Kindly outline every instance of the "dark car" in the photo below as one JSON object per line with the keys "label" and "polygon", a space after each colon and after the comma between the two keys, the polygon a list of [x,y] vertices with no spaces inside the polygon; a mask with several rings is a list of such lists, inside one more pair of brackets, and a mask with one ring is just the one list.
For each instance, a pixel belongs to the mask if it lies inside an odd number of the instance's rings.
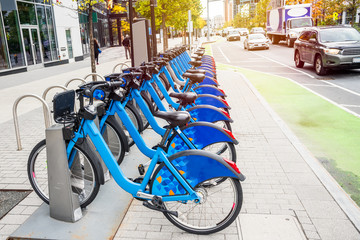
{"label": "dark car", "polygon": [[304,63],[308,63],[314,66],[316,74],[321,75],[325,75],[328,69],[337,68],[346,68],[351,69],[356,68],[360,68],[360,33],[354,28],[346,26],[328,26],[326,27],[318,27],[310,28],[302,32],[298,39],[294,42],[294,59],[296,67],[300,68],[304,67]]}
{"label": "dark car", "polygon": [[265,30],[261,27],[255,27],[251,29],[250,34],[257,34],[257,33],[261,34],[266,35],[266,34]]}

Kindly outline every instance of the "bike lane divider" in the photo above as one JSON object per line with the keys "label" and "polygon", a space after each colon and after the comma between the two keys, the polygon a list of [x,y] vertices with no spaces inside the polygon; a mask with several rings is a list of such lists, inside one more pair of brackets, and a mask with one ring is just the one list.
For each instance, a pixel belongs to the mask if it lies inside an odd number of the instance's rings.
{"label": "bike lane divider", "polygon": [[[358,230],[360,229],[360,210],[358,206],[360,203],[360,161],[360,149],[358,148],[360,125],[360,118],[348,112],[335,103],[318,95],[310,90],[287,78],[277,76],[247,69],[223,64],[217,64],[218,69],[235,71],[245,78],[248,82],[256,91],[260,93],[264,100],[276,113],[275,114],[280,122],[287,122],[282,126],[288,125],[291,130],[296,136],[292,136],[295,142],[299,143],[298,150],[305,156],[304,158],[333,196],[337,202],[349,217]],[[301,148],[300,141],[307,149]]]}

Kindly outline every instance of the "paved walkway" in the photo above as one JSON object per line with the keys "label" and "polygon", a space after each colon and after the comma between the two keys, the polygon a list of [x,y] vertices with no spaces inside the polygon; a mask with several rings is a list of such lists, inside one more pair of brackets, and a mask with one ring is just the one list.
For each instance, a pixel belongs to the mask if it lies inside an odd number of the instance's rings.
{"label": "paved walkway", "polygon": [[[141,202],[134,200],[121,225],[114,239],[242,239],[246,240],[263,239],[292,239],[317,239],[330,240],[347,239],[351,240],[360,239],[359,233],[317,177],[294,145],[292,133],[284,132],[282,127],[284,123],[274,118],[273,112],[263,102],[256,92],[240,74],[229,71],[219,71],[218,78],[221,86],[228,95],[227,101],[232,106],[231,116],[234,120],[232,126],[235,136],[240,143],[236,146],[238,160],[237,165],[247,178],[242,184],[244,195],[244,201],[241,213],[237,220],[228,228],[221,232],[208,236],[201,236],[188,234],[176,228],[160,213],[149,210],[141,206]],[[75,75],[84,76],[89,70],[80,68],[73,71],[46,78],[17,86],[0,90],[0,109],[4,110],[5,116],[0,123],[0,140],[1,144],[0,153],[0,189],[31,189],[26,176],[26,165],[27,157],[31,149],[38,141],[44,137],[44,129],[39,105],[28,103],[21,111],[20,121],[24,151],[16,151],[16,144],[11,114],[11,105],[16,97],[25,93],[36,91],[40,94],[47,85],[62,84]],[[5,239],[23,223],[43,202],[32,192],[27,198],[9,212],[0,222],[0,239]],[[99,64],[99,73],[106,74],[121,58],[104,64]],[[115,54],[117,49],[110,49],[103,52],[112,51],[110,55]]]}

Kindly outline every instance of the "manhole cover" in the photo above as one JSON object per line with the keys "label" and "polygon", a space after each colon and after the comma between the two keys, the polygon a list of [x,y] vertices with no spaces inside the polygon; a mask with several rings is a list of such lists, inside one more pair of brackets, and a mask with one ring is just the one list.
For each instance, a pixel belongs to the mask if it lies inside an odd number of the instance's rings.
{"label": "manhole cover", "polygon": [[8,212],[20,202],[27,196],[29,195],[31,191],[25,190],[0,190],[0,219],[5,216]]}

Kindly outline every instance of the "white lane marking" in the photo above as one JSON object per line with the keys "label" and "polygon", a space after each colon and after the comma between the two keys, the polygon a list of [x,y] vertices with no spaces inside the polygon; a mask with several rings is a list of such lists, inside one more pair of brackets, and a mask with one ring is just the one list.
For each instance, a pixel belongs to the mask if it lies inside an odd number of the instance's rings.
{"label": "white lane marking", "polygon": [[220,48],[219,46],[217,47],[224,57],[229,64],[231,62]]}
{"label": "white lane marking", "polygon": [[304,86],[308,86],[323,87],[335,87],[335,86],[320,84],[303,84]]}
{"label": "white lane marking", "polygon": [[302,73],[302,74],[306,75],[311,78],[315,78],[315,77],[305,72],[300,70],[293,67],[291,67],[278,61],[272,59],[268,57],[263,56],[259,54],[252,52],[250,52],[256,55],[264,58],[268,60],[279,64],[295,71]]}
{"label": "white lane marking", "polygon": [[342,106],[347,107],[360,108],[360,105],[352,105],[342,104]]}
{"label": "white lane marking", "polygon": [[333,86],[334,87],[336,87],[340,89],[353,94],[357,96],[360,96],[360,93],[358,93],[354,91],[348,89],[340,86],[336,84],[323,80],[320,81],[323,82]]}

